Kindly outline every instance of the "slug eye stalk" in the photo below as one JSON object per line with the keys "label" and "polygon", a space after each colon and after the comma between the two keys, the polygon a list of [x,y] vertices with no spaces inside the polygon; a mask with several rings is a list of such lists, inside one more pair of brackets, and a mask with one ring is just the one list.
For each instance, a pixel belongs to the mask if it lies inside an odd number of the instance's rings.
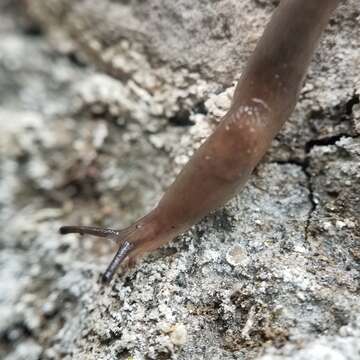
{"label": "slug eye stalk", "polygon": [[73,233],[77,233],[82,235],[86,234],[93,235],[95,236],[108,238],[115,239],[121,236],[121,231],[107,228],[94,227],[90,226],[63,226],[59,228],[59,233],[63,235]]}
{"label": "slug eye stalk", "polygon": [[104,228],[87,226],[63,226],[59,228],[59,233],[63,235],[73,233],[77,233],[82,235],[86,234],[93,235],[98,237],[109,238],[115,240],[120,240],[121,244],[117,252],[106,270],[102,276],[102,283],[109,283],[113,277],[117,269],[121,264],[129,255],[135,246],[126,240],[121,240],[124,236],[128,234],[129,232],[122,230],[116,230],[108,228]]}
{"label": "slug eye stalk", "polygon": [[109,265],[102,277],[102,282],[105,283],[109,283],[117,269],[128,255],[129,255],[131,251],[134,247],[135,246],[127,241],[124,241],[119,248],[116,254]]}

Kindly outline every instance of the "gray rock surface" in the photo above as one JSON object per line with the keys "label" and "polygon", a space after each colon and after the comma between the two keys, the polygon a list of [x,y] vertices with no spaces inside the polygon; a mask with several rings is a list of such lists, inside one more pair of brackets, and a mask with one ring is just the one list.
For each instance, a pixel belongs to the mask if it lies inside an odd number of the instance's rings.
{"label": "gray rock surface", "polygon": [[188,158],[215,126],[228,107],[233,89],[232,81],[236,79],[274,7],[273,2],[257,1],[134,1],[112,1],[26,0],[26,9],[23,1],[4,1],[0,6],[0,359],[254,359],[269,360],[292,359],[360,359],[360,327],[360,137],[359,7],[355,0],[343,4],[329,26],[305,83],[297,109],[242,193],[173,242],[143,259],[133,268],[119,271],[110,287],[103,287],[98,280],[117,246],[98,239],[74,236],[60,237],[56,229],[65,222],[117,227],[125,227],[151,208]]}

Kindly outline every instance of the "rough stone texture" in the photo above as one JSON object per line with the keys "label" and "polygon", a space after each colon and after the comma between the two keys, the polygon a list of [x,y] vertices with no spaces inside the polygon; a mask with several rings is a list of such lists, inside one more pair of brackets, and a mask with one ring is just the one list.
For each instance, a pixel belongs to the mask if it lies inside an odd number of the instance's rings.
{"label": "rough stone texture", "polygon": [[[185,110],[195,115],[199,112],[199,105],[206,101],[209,95],[226,90],[239,75],[274,8],[276,1],[242,0],[207,1],[178,0],[173,4],[166,0],[143,1],[139,0],[123,1],[119,0],[95,2],[88,0],[77,1],[61,0],[27,0],[30,13],[41,21],[55,44],[63,44],[62,49],[78,48],[107,72],[125,81],[133,81],[148,93],[149,103],[155,103],[159,114],[183,119]],[[356,82],[359,83],[359,59],[358,52],[360,33],[358,4],[356,0],[347,0],[339,9],[328,28],[305,83],[300,102],[294,114],[274,143],[271,156],[280,160],[294,159],[303,161],[306,156],[306,144],[314,139],[325,141],[340,135],[354,135],[354,126],[349,116],[354,103],[358,102]]]}
{"label": "rough stone texture", "polygon": [[[273,2],[257,1],[110,1],[28,0],[24,1],[4,1],[0,6],[0,359],[256,359],[269,360],[292,359],[360,359],[360,277],[360,134],[359,9],[356,0],[347,1],[339,10],[330,25],[313,63],[295,114],[277,138],[267,157],[257,168],[245,190],[225,207],[210,215],[177,240],[148,256],[133,268],[119,273],[110,287],[104,288],[97,281],[116,246],[96,239],[57,235],[57,227],[65,222],[124,227],[150,209],[184,163],[216,124],[230,104],[232,87],[274,7]],[[47,43],[37,24],[41,25],[48,37]]]}

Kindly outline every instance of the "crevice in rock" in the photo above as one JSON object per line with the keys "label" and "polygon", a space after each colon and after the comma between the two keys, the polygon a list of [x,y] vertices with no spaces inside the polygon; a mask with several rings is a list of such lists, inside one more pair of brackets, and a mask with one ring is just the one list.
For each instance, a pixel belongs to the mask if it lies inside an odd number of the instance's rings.
{"label": "crevice in rock", "polygon": [[[309,192],[309,199],[311,204],[311,208],[308,215],[305,226],[305,241],[309,240],[308,239],[309,233],[309,228],[312,216],[315,210],[317,205],[314,196],[314,191],[312,183],[312,176],[309,170],[311,159],[310,155],[311,151],[314,147],[335,145],[337,141],[338,141],[343,137],[351,138],[355,139],[358,136],[353,136],[346,132],[343,132],[330,136],[319,138],[313,138],[306,142],[304,147],[305,151],[305,159],[302,161],[298,161],[290,160],[283,163],[291,163],[299,165],[302,169],[307,179],[307,185]],[[329,113],[334,112],[338,118],[345,120],[350,120],[355,105],[360,103],[360,98],[355,92],[353,95],[345,104],[339,105],[333,109],[334,110]]]}
{"label": "crevice in rock", "polygon": [[305,148],[306,158],[308,158],[308,155],[311,151],[313,147],[318,146],[324,146],[335,145],[337,141],[338,141],[343,137],[351,137],[349,134],[345,133],[342,133],[331,136],[322,138],[314,139],[309,140],[305,145]]}
{"label": "crevice in rock", "polygon": [[352,116],[353,108],[354,106],[360,103],[360,99],[359,95],[358,95],[354,93],[354,94],[351,99],[347,102],[345,106],[346,108],[346,114],[350,116],[351,114]]}
{"label": "crevice in rock", "polygon": [[[316,209],[317,204],[314,197],[314,191],[312,183],[312,176],[309,169],[310,167],[311,158],[310,154],[312,149],[317,146],[325,146],[334,145],[343,137],[355,139],[358,137],[346,132],[343,132],[329,136],[323,137],[316,137],[316,129],[313,129],[314,133],[313,138],[306,142],[304,146],[305,154],[305,158],[302,160],[294,159],[280,160],[274,161],[274,163],[281,164],[291,164],[299,166],[302,170],[306,177],[306,181],[309,194],[309,199],[311,206],[305,225],[305,241],[308,241],[310,223],[313,214]],[[329,112],[333,117],[349,121],[352,115],[353,109],[354,106],[360,103],[360,96],[355,93],[353,95],[346,103],[338,105],[331,110],[324,111],[320,111],[311,115],[310,117],[323,117],[325,112]]]}
{"label": "crevice in rock", "polygon": [[304,231],[304,237],[306,244],[308,241],[309,233],[309,229],[311,221],[312,216],[314,212],[316,209],[316,202],[314,196],[314,191],[312,183],[312,176],[310,170],[309,172],[310,159],[308,155],[307,155],[303,164],[302,165],[302,169],[306,177],[307,188],[308,188],[309,193],[308,198],[310,202],[311,207],[308,214],[305,224]]}
{"label": "crevice in rock", "polygon": [[313,146],[332,145],[343,136],[354,136],[353,125],[353,116],[354,118],[353,110],[355,105],[359,104],[359,96],[354,90],[352,95],[347,99],[342,100],[332,106],[313,110],[309,112],[307,120],[309,128],[312,133],[311,139],[306,143],[305,148],[306,152],[310,151]]}
{"label": "crevice in rock", "polygon": [[313,139],[308,141],[305,145],[305,158],[301,165],[303,171],[306,177],[307,181],[307,185],[309,193],[309,199],[311,206],[307,219],[306,219],[304,231],[305,242],[308,242],[309,234],[309,229],[312,217],[316,209],[317,204],[315,200],[311,173],[309,169],[311,160],[310,155],[311,150],[316,146],[324,146],[335,145],[337,141],[338,141],[344,136],[350,136],[347,134],[339,134],[321,139]]}
{"label": "crevice in rock", "polygon": [[169,118],[169,123],[175,126],[179,126],[182,127],[186,126],[190,126],[194,125],[194,122],[190,119],[190,115],[191,115],[190,111],[186,109],[180,109],[175,115]]}
{"label": "crevice in rock", "polygon": [[[353,138],[357,138],[345,133],[335,135],[320,139],[312,139],[308,141],[305,145],[305,158],[303,162],[298,162],[302,169],[307,179],[307,183],[309,192],[309,199],[311,204],[311,208],[308,215],[305,226],[305,241],[309,240],[308,239],[309,233],[309,228],[311,220],[313,214],[316,209],[317,204],[314,197],[314,191],[312,183],[312,176],[309,170],[311,160],[310,153],[312,149],[316,146],[324,146],[335,145],[342,137]],[[352,111],[352,106],[356,104],[359,99],[358,98],[356,102],[356,97],[353,97],[347,104],[352,103],[351,107],[350,112]]]}
{"label": "crevice in rock", "polygon": [[316,209],[316,202],[314,198],[314,193],[311,180],[312,176],[309,170],[310,162],[309,155],[308,157],[308,152],[306,152],[306,157],[303,161],[295,159],[281,160],[276,161],[272,162],[280,165],[287,164],[295,165],[301,168],[306,178],[306,186],[309,192],[308,197],[311,206],[306,220],[305,223],[304,231],[305,235],[305,242],[307,242],[308,238],[308,231],[311,219],[313,213]]}

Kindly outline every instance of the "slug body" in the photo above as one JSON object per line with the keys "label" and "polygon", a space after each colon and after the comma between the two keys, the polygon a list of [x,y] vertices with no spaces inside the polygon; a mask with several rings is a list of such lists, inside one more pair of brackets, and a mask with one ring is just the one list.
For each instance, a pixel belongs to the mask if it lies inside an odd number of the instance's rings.
{"label": "slug body", "polygon": [[64,234],[72,232],[87,233],[99,236],[116,238],[120,243],[119,250],[103,277],[104,282],[110,281],[119,264],[127,257],[133,258],[140,254],[157,248],[183,232],[211,211],[223,205],[241,189],[264,154],[270,146],[273,139],[294,109],[304,77],[319,39],[333,11],[341,0],[282,0],[275,12],[238,82],[231,107],[214,132],[200,147],[164,194],[157,206],[147,215],[125,230],[102,229],[90,227],[61,227],[60,232]]}

